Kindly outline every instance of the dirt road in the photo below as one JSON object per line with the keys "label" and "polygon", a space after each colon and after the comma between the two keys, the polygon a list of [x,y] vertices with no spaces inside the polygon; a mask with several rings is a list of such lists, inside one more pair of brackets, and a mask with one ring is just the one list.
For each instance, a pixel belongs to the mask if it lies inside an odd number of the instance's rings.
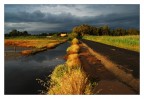
{"label": "dirt road", "polygon": [[120,65],[122,69],[123,68],[128,69],[132,74],[135,78],[139,79],[140,72],[139,74],[140,68],[140,64],[138,63],[140,63],[139,59],[140,55],[138,52],[130,51],[125,49],[119,48],[113,46],[107,45],[92,41],[82,39],[81,41],[88,45],[91,48],[95,51],[99,53],[104,56],[105,56],[110,60],[115,63]]}
{"label": "dirt road", "polygon": [[80,44],[80,52],[79,54],[82,65],[82,67],[88,76],[90,81],[92,82],[96,82],[97,84],[93,89],[93,94],[138,94],[138,92],[135,92],[132,88],[128,86],[124,83],[120,81],[119,80],[112,72],[108,71],[105,67],[101,62],[102,61],[98,59],[90,53],[87,47],[86,47],[82,44]]}

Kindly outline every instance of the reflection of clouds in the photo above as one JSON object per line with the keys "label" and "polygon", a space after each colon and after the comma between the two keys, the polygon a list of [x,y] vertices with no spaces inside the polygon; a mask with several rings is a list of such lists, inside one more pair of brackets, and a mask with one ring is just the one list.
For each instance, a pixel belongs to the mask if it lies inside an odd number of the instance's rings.
{"label": "reflection of clouds", "polygon": [[62,59],[60,60],[64,60],[61,58],[66,54],[66,50],[69,45],[69,43],[65,43],[60,45],[54,49],[50,49],[46,51],[42,52],[39,53],[34,55],[28,56],[22,58],[21,61],[26,62],[35,61],[39,63],[43,63],[45,61],[49,61],[50,62],[56,60],[54,61],[59,61],[55,59],[60,58]]}
{"label": "reflection of clouds", "polygon": [[27,93],[27,90],[30,91],[35,89],[36,91],[39,90],[37,87],[38,82],[37,84],[36,78],[41,78],[39,79],[46,77],[51,74],[51,73],[55,67],[56,66],[59,64],[63,64],[65,62],[62,57],[63,56],[66,54],[66,49],[69,45],[68,43],[64,43],[57,47],[57,48],[49,50],[44,52],[38,53],[38,54],[25,57],[26,56],[16,59],[10,60],[6,60],[5,63],[5,82],[6,90],[11,90],[15,93],[18,93],[22,91],[20,89],[24,90],[25,88]]}
{"label": "reflection of clouds", "polygon": [[62,44],[56,48],[54,49],[49,50],[44,52],[39,53],[35,55],[27,56],[22,57],[16,60],[13,60],[5,61],[5,67],[11,68],[32,69],[39,69],[39,67],[42,68],[46,68],[52,66],[57,66],[55,65],[63,63],[66,61],[62,58],[66,53],[66,49],[69,45],[69,43],[66,43]]}

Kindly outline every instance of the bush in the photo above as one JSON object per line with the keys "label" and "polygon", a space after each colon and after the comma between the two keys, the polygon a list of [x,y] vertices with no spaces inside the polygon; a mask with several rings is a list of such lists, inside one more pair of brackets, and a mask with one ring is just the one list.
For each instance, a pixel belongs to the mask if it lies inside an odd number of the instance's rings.
{"label": "bush", "polygon": [[72,40],[72,44],[78,44],[79,42],[80,41],[76,38],[75,38]]}
{"label": "bush", "polygon": [[78,37],[78,34],[74,32],[72,34],[71,32],[68,36],[69,40],[71,40]]}
{"label": "bush", "polygon": [[79,45],[75,44],[73,45],[71,45],[71,46],[67,48],[67,53],[69,54],[74,53],[78,53],[80,49]]}
{"label": "bush", "polygon": [[62,65],[58,65],[54,70],[51,75],[51,80],[52,82],[50,83],[58,83],[62,76],[68,72],[68,68],[69,67],[65,66],[65,64],[60,64]]}
{"label": "bush", "polygon": [[73,70],[62,77],[62,80],[61,78],[59,84],[57,84],[53,86],[51,86],[48,92],[48,94],[52,94],[52,95],[56,94],[61,95],[61,94],[65,95],[84,94],[92,94],[91,89],[91,85],[88,81],[88,79],[85,73],[80,69],[75,69]]}
{"label": "bush", "polygon": [[80,67],[81,65],[81,63],[79,59],[79,55],[77,54],[70,54],[68,57],[67,62],[66,60],[66,65],[69,67]]}

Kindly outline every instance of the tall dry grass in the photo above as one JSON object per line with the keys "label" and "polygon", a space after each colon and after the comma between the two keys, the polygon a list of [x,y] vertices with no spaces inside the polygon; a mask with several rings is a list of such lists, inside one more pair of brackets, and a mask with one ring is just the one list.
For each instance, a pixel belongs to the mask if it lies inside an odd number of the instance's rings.
{"label": "tall dry grass", "polygon": [[79,44],[79,40],[76,38],[74,38],[71,43],[74,44]]}
{"label": "tall dry grass", "polygon": [[33,40],[16,40],[8,39],[6,40],[5,41],[5,45],[11,45],[25,47],[32,47],[37,48],[48,47],[52,47],[60,43],[61,43],[61,41],[53,40],[45,40],[47,39],[43,40],[39,39],[41,40],[37,39]]}
{"label": "tall dry grass", "polygon": [[71,46],[67,48],[67,53],[70,54],[78,53],[80,49],[79,45],[77,44],[73,44],[75,45],[71,45]]}
{"label": "tall dry grass", "polygon": [[66,63],[62,65],[57,66],[54,70],[51,76],[50,86],[48,91],[47,94],[49,94],[56,95],[54,94],[61,95],[69,95],[86,94],[92,94],[92,86],[88,79],[88,78],[84,71],[82,70],[81,65],[81,64],[78,53],[80,48],[78,44],[79,42],[76,38],[72,40],[72,45],[67,49],[68,57]]}
{"label": "tall dry grass", "polygon": [[68,57],[67,62],[66,60],[66,65],[69,67],[77,67],[81,66],[81,61],[80,63],[79,55],[77,54],[70,54]]}
{"label": "tall dry grass", "polygon": [[64,42],[66,42],[66,40],[54,40],[42,39],[44,40],[40,39],[31,39],[33,40],[27,39],[29,40],[21,39],[16,40],[18,39],[6,39],[5,41],[5,45],[10,45],[24,47],[31,47],[35,49],[31,50],[25,50],[20,53],[23,55],[29,55],[44,51],[48,49],[50,49],[54,48],[60,44]]}
{"label": "tall dry grass", "polygon": [[56,95],[54,94],[59,95],[73,95],[88,94],[92,94],[91,89],[91,84],[90,84],[86,75],[81,69],[73,69],[72,71],[67,73],[64,75],[63,76],[59,81],[59,83],[52,85],[51,85],[49,90],[48,93],[49,94]]}

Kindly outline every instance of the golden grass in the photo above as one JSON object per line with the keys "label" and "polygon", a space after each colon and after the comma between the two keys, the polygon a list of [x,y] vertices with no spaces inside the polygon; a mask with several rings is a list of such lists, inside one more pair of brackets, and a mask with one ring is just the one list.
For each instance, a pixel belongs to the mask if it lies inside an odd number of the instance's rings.
{"label": "golden grass", "polygon": [[58,44],[59,46],[60,42],[56,42],[54,43],[50,43],[45,46],[50,49],[51,48],[55,48]]}
{"label": "golden grass", "polygon": [[63,76],[59,81],[59,84],[54,85],[50,86],[50,88],[48,92],[48,94],[57,95],[72,95],[87,94],[92,94],[91,89],[91,84],[90,84],[86,75],[81,69],[75,69],[70,72],[64,75]]}
{"label": "golden grass", "polygon": [[67,48],[67,53],[69,54],[74,53],[78,53],[80,49],[80,48],[78,44],[73,44],[75,45],[71,45],[71,46]]}
{"label": "golden grass", "polygon": [[24,47],[28,47],[41,48],[46,46],[51,47],[52,45],[52,47],[57,44],[61,43],[61,41],[55,40],[48,40],[44,39],[44,40],[39,39],[31,40],[18,40],[6,39],[5,41],[5,45],[11,45]]}
{"label": "golden grass", "polygon": [[68,67],[80,67],[81,65],[80,58],[79,60],[79,55],[77,54],[70,54],[67,59],[66,64]]}
{"label": "golden grass", "polygon": [[25,50],[20,53],[23,55],[30,55],[35,54],[39,52],[46,51],[48,49],[45,47],[41,48],[37,48],[32,50]]}
{"label": "golden grass", "polygon": [[10,45],[24,47],[31,47],[36,49],[32,50],[25,50],[20,53],[23,55],[28,55],[33,54],[44,51],[48,49],[54,48],[58,45],[64,42],[66,42],[66,40],[51,40],[43,39],[45,40],[40,39],[28,40],[30,39],[26,40],[22,40],[10,39],[6,39],[5,41],[5,45]]}
{"label": "golden grass", "polygon": [[71,43],[74,44],[78,44],[79,42],[80,41],[76,38],[74,38]]}
{"label": "golden grass", "polygon": [[28,55],[32,53],[32,50],[25,50],[20,53],[23,55]]}
{"label": "golden grass", "polygon": [[49,89],[48,90],[46,94],[55,95],[73,95],[88,94],[92,94],[92,86],[88,79],[88,78],[85,73],[82,69],[81,67],[81,63],[79,57],[78,52],[80,48],[78,44],[76,43],[78,43],[77,39],[74,39],[72,44],[67,50],[67,52],[71,52],[71,54],[69,54],[67,60],[65,64],[59,65],[55,68],[50,77],[51,77],[50,83],[50,87],[45,89]]}
{"label": "golden grass", "polygon": [[55,84],[59,82],[59,81],[63,76],[64,75],[68,72],[68,67],[64,65],[66,64],[61,64],[61,65],[56,66],[54,70],[51,75],[51,83]]}

